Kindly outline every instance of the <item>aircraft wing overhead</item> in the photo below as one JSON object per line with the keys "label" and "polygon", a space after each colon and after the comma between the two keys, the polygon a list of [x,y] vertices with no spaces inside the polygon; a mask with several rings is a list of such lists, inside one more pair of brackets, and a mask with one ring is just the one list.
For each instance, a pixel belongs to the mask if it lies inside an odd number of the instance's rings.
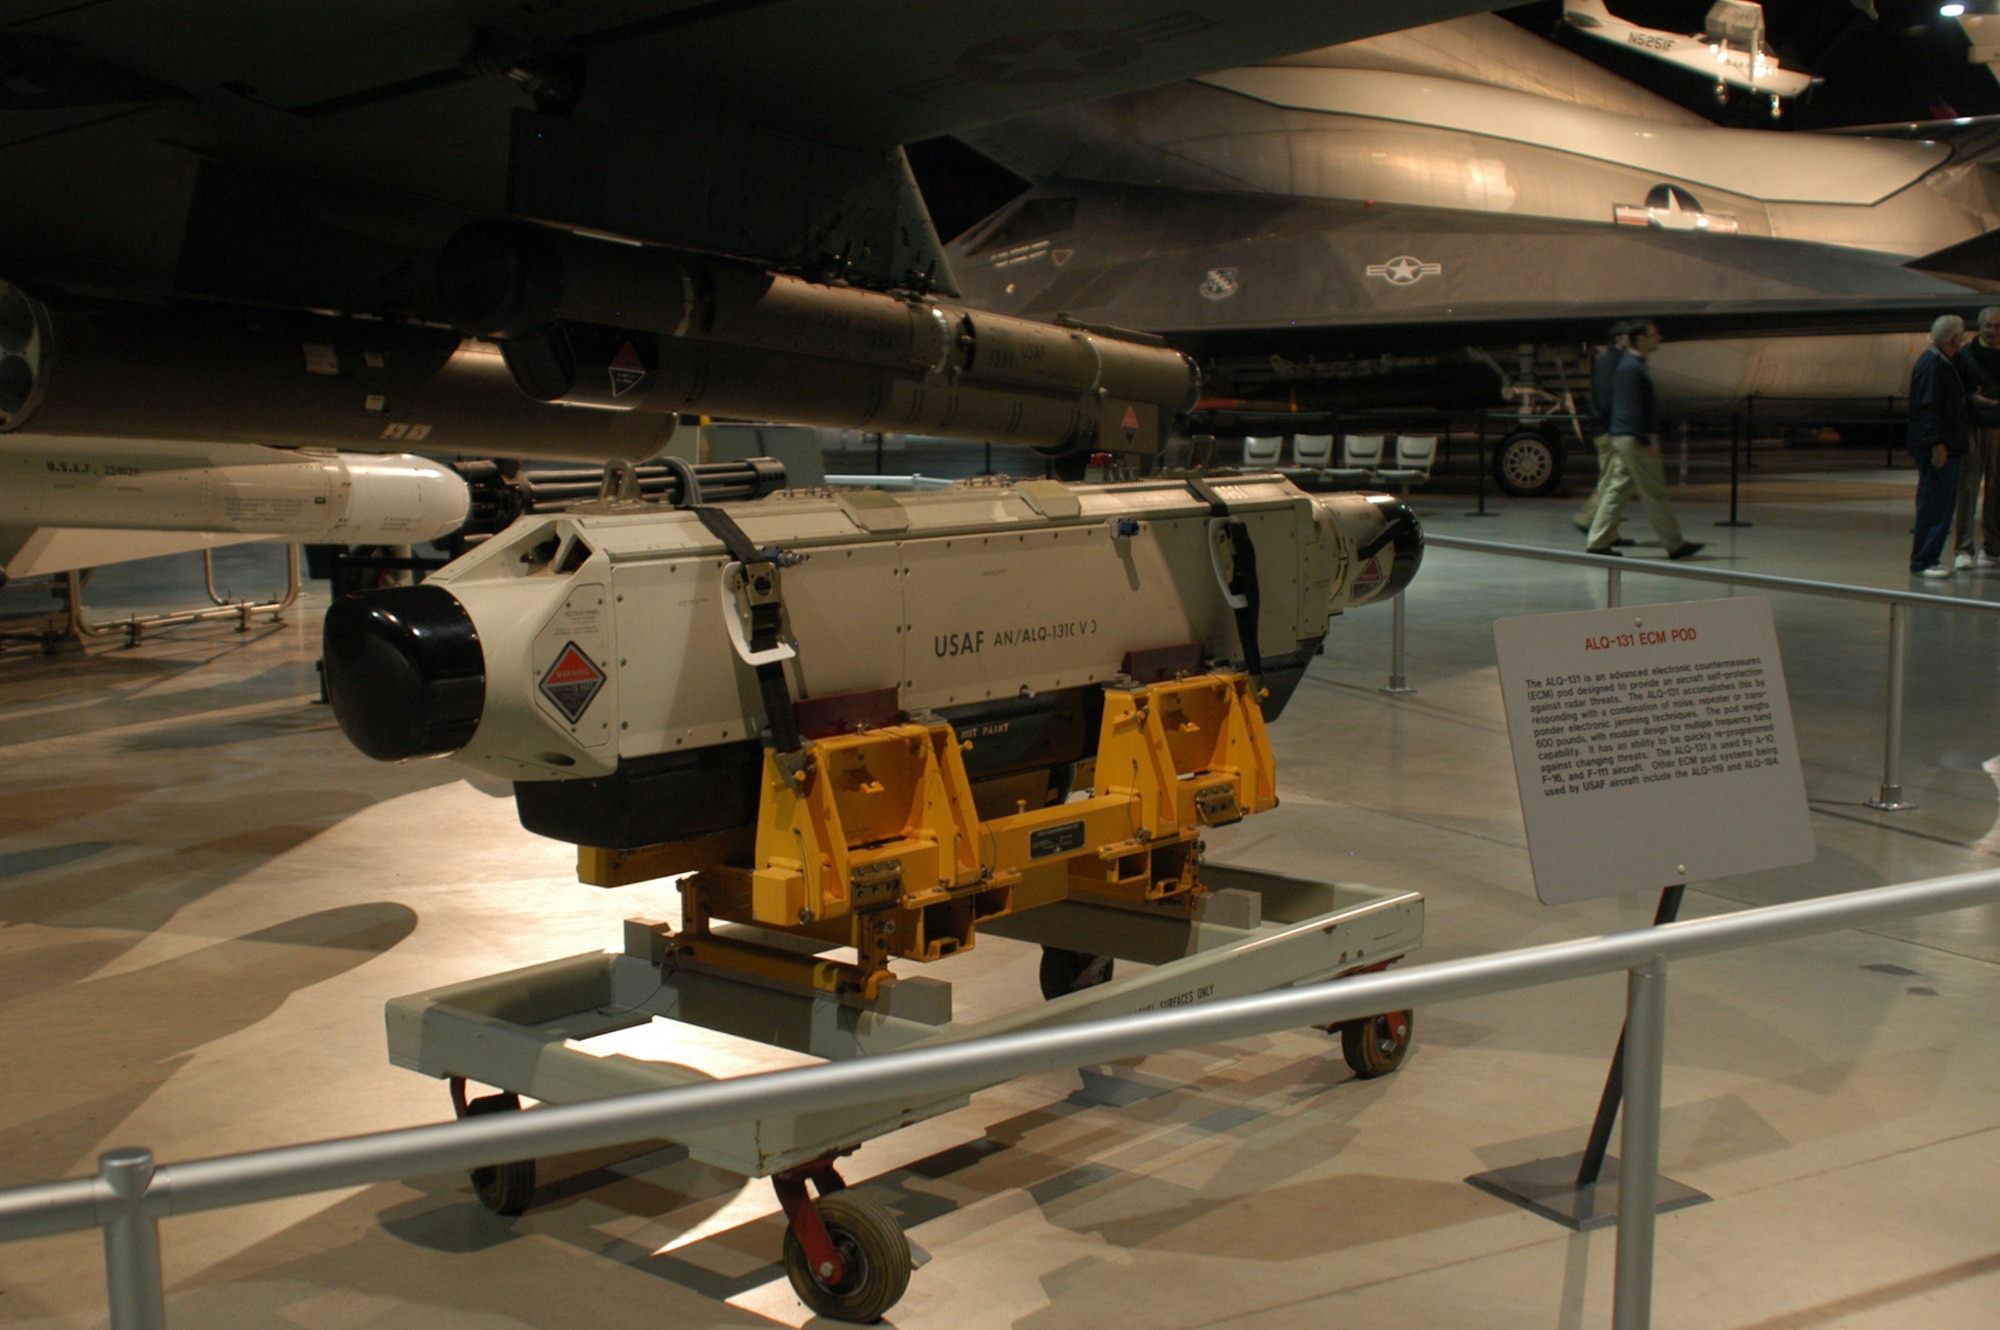
{"label": "aircraft wing overhead", "polygon": [[1042,0],[1005,4],[900,0],[573,0],[549,5],[497,0],[94,1],[10,3],[0,15],[0,170],[10,201],[0,221],[0,278],[96,294],[197,297],[428,314],[423,257],[466,219],[510,215],[805,268],[838,255],[850,280],[884,286],[923,271],[938,249],[897,145],[917,138],[1317,46],[1492,8],[1481,0],[1415,0],[1392,8],[1356,0],[1272,0],[1250,7],[1209,0],[1110,0],[1084,8]]}
{"label": "aircraft wing overhead", "polygon": [[[1258,348],[1291,354],[1600,336],[1607,321],[1642,313],[1660,318],[1672,336],[1816,334],[1925,327],[1936,313],[1978,304],[1982,287],[1906,269],[1894,257],[1817,244],[1360,203],[1051,181],[1008,214],[954,242],[952,256],[969,301],[1005,312],[1146,330],[1197,354],[1229,354]],[[1054,218],[1068,225],[1043,241],[1009,217]]]}

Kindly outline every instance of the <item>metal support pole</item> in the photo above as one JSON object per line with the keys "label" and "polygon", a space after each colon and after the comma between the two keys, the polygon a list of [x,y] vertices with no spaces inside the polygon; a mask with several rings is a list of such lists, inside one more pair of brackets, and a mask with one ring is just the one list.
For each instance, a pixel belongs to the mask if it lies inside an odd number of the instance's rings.
{"label": "metal support pole", "polygon": [[1405,593],[1399,591],[1392,600],[1392,654],[1390,676],[1387,684],[1378,691],[1394,695],[1414,693],[1415,689],[1408,685],[1405,670]]}
{"label": "metal support pole", "polygon": [[[1576,1180],[1578,1188],[1593,1185],[1599,1180],[1613,1124],[1618,1112],[1623,1092],[1626,1033],[1622,1027]],[[1675,921],[1684,896],[1685,884],[1676,884],[1663,889],[1652,926],[1659,927]]]}
{"label": "metal support pole", "polygon": [[1622,570],[1614,567],[1607,570],[1606,609],[1618,608],[1622,607]]}
{"label": "metal support pole", "polygon": [[1917,805],[1904,801],[1900,775],[1900,754],[1902,731],[1909,605],[1896,601],[1891,606],[1883,777],[1877,797],[1866,802],[1866,806],[1887,812],[1913,809]]}
{"label": "metal support pole", "polygon": [[1739,519],[1739,439],[1743,432],[1743,418],[1739,415],[1731,415],[1730,485],[1730,512],[1727,520],[1719,521],[1714,525],[1728,527],[1746,527],[1753,524]]}
{"label": "metal support pole", "polygon": [[1477,455],[1477,508],[1465,516],[1493,517],[1499,514],[1486,511],[1486,484],[1488,465],[1486,443],[1486,417],[1483,411],[1477,419],[1476,449]]}
{"label": "metal support pole", "polygon": [[1657,1202],[1666,1009],[1666,962],[1657,957],[1628,972],[1627,1053],[1624,1069],[1624,1125],[1621,1151],[1618,1229],[1614,1290],[1613,1330],[1648,1330],[1650,1319]]}
{"label": "metal support pole", "polygon": [[112,1193],[111,1216],[103,1225],[108,1298],[111,1330],[165,1330],[164,1290],[157,1220],[143,1212],[142,1201],[155,1172],[152,1152],[142,1148],[125,1148],[106,1152],[99,1157],[98,1177]]}

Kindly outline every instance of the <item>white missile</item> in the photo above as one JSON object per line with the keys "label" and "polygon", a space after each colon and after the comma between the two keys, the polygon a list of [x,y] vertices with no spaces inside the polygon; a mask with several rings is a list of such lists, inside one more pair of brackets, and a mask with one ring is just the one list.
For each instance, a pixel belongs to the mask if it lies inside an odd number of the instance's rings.
{"label": "white missile", "polygon": [[465,482],[447,466],[417,456],[298,451],[244,444],[171,442],[0,434],[0,526],[202,532],[331,544],[413,544],[435,539],[463,525],[471,503]]}

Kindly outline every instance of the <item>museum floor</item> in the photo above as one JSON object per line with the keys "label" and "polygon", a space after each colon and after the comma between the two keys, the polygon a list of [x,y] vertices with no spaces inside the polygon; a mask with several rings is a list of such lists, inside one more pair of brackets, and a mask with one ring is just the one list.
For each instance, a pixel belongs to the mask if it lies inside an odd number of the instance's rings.
{"label": "museum floor", "polygon": [[[280,628],[205,627],[59,658],[15,649],[0,664],[0,1185],[89,1173],[103,1148],[143,1143],[167,1161],[448,1118],[445,1087],[386,1063],[381,1012],[385,997],[616,943],[622,917],[672,910],[671,891],[578,886],[569,847],[536,840],[447,763],[377,766],[350,749],[313,698],[320,593]],[[1415,1049],[1396,1075],[1359,1083],[1327,1037],[1307,1030],[1011,1083],[950,1116],[866,1146],[847,1177],[897,1212],[930,1258],[889,1320],[899,1327],[1577,1327],[1609,1324],[1614,1231],[1577,1236],[1465,1185],[1467,1174],[1579,1148],[1622,1015],[1623,981],[1613,976],[1418,1011]],[[2000,912],[1981,909],[1689,962],[1671,971],[1663,1171],[1715,1198],[1659,1222],[1656,1325],[1663,1327],[1991,1327],[2000,1317]],[[165,1221],[169,1317],[179,1327],[569,1328],[804,1324],[779,1262],[782,1220],[770,1188],[694,1164],[671,1148],[636,1148],[547,1164],[536,1207],[513,1222],[485,1212],[458,1174]],[[1211,857],[1251,866],[1419,890],[1428,898],[1428,962],[1645,924],[1651,898],[1548,909],[1535,899],[1493,661],[1492,619],[1600,605],[1602,577],[1579,569],[1434,550],[1408,597],[1410,697],[1385,696],[1390,614],[1381,608],[1340,619],[1290,710],[1274,727],[1283,807],[1211,838]],[[1686,917],[2000,865],[2000,621],[1914,613],[1903,780],[1918,809],[1882,815],[1862,806],[1880,780],[1886,610],[1782,596],[1775,609],[1812,803],[1816,864],[1692,886]],[[1905,588],[1909,473],[1779,474],[1773,457],[1746,492],[1747,528],[1717,528],[1726,497],[1714,487],[1679,491],[1680,511],[1708,566]],[[102,1325],[101,1244],[86,1234],[0,1248],[0,1325]],[[1436,532],[1575,548],[1567,501],[1515,502],[1480,520],[1464,495],[1418,495],[1417,506]],[[960,1014],[1035,999],[1035,951],[985,938],[932,973],[954,981]],[[151,564],[100,578],[94,609],[155,602],[172,591]],[[1631,574],[1626,603],[1724,593]],[[268,585],[275,566],[267,550],[223,559],[224,579]],[[2000,601],[2000,570],[1922,589]],[[740,1049],[709,1048],[718,1070],[754,1064]]]}

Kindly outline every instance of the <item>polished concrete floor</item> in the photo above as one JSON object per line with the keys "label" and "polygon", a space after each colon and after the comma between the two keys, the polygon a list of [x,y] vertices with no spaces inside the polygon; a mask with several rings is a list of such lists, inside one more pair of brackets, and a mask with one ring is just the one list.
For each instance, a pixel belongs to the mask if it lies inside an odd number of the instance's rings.
{"label": "polished concrete floor", "polygon": [[[313,697],[317,598],[280,626],[195,628],[73,656],[0,653],[0,1183],[86,1174],[103,1148],[143,1143],[167,1161],[447,1118],[444,1087],[386,1063],[381,1002],[396,994],[616,943],[621,918],[672,909],[671,892],[578,886],[569,849],[521,832],[509,803],[468,786],[448,763],[378,766],[350,750]],[[1419,1011],[1416,1048],[1396,1075],[1358,1083],[1326,1037],[1306,1030],[1008,1084],[950,1116],[866,1146],[848,1177],[898,1213],[930,1258],[889,1320],[900,1327],[1566,1327],[1608,1324],[1614,1233],[1577,1236],[1465,1185],[1467,1174],[1579,1148],[1622,1013],[1623,984],[1613,976]],[[2000,913],[1980,909],[1685,963],[1672,973],[1663,1171],[1715,1198],[1659,1222],[1656,1324],[1665,1327],[1987,1327],[2000,1318]],[[779,1264],[782,1221],[770,1189],[693,1163],[667,1146],[550,1162],[534,1209],[512,1222],[483,1211],[457,1174],[166,1221],[170,1320],[177,1325],[432,1328],[803,1325]],[[1385,696],[1390,614],[1375,609],[1339,621],[1291,709],[1274,728],[1284,806],[1210,840],[1214,858],[1424,892],[1430,913],[1422,963],[1644,924],[1650,898],[1549,909],[1535,899],[1493,661],[1492,619],[1596,606],[1602,578],[1581,570],[1435,550],[1408,598],[1410,696]],[[1811,798],[1815,864],[1692,886],[1688,917],[2000,864],[2000,621],[1920,610],[1913,618],[1903,779],[1916,810],[1882,815],[1863,806],[1881,779],[1886,610],[1785,596],[1774,602]],[[1726,497],[1712,486],[1678,492],[1706,566],[1905,588],[1909,473],[1788,474],[1776,455],[1745,490],[1747,528],[1716,528]],[[0,1248],[0,1325],[102,1325],[101,1246],[89,1234]],[[1418,496],[1433,531],[1575,548],[1567,502],[1514,502],[1473,518],[1462,495]],[[955,982],[961,1011],[1034,1000],[1036,953],[989,938],[934,972]],[[90,592],[98,614],[188,593],[183,565],[107,570]],[[1727,592],[1642,577],[1643,544],[1624,583],[1627,603]],[[223,556],[224,579],[260,591],[277,576],[269,550]],[[2000,601],[2000,571],[1922,589]],[[719,1066],[752,1065],[740,1050],[714,1049]]]}

